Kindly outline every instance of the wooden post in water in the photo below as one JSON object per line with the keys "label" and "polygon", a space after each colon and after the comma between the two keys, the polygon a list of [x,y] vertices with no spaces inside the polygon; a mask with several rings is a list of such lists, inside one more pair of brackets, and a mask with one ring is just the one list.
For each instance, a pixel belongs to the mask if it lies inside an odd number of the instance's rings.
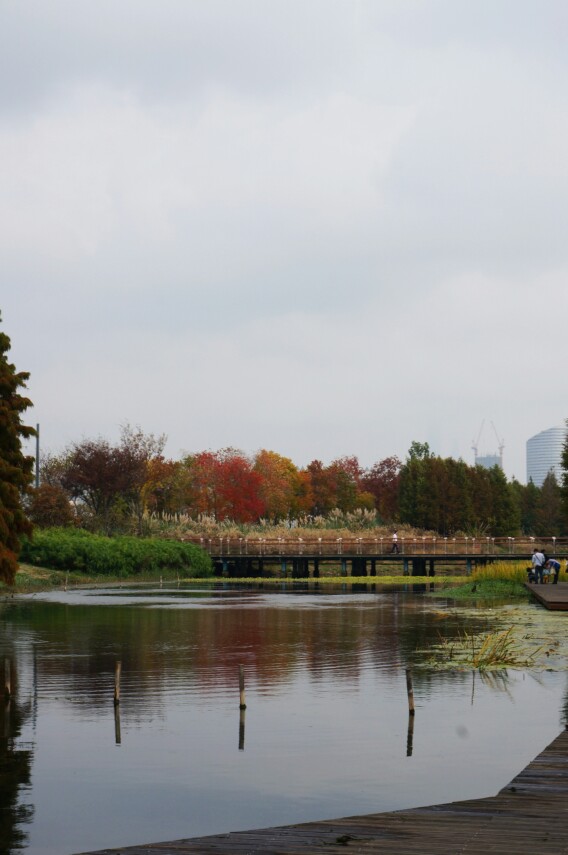
{"label": "wooden post in water", "polygon": [[121,667],[121,661],[117,660],[115,664],[115,670],[114,693],[114,704],[116,708],[120,703],[120,689]]}
{"label": "wooden post in water", "polygon": [[5,677],[4,696],[7,703],[11,697],[11,664],[9,659],[5,657]]}
{"label": "wooden post in water", "polygon": [[415,717],[414,714],[409,714],[408,726],[407,733],[407,757],[411,757],[413,752],[413,737]]}
{"label": "wooden post in water", "polygon": [[245,691],[244,667],[244,665],[240,664],[239,667],[239,683],[240,701],[239,710],[246,710]]}
{"label": "wooden post in water", "polygon": [[239,715],[239,737],[238,750],[244,750],[245,738],[245,720],[246,714],[245,710],[241,707]]}
{"label": "wooden post in water", "polygon": [[412,680],[412,673],[410,668],[406,668],[406,681],[408,701],[409,711],[409,715],[414,717],[415,713],[414,700]]}
{"label": "wooden post in water", "polygon": [[120,714],[120,709],[119,704],[115,704],[114,710],[115,732],[115,744],[120,746],[121,742],[121,737]]}

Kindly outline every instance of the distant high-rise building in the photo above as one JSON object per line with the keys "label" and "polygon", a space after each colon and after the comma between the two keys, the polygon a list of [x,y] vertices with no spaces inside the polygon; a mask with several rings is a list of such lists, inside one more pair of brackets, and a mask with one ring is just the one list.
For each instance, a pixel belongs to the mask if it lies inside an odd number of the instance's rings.
{"label": "distant high-rise building", "polygon": [[551,470],[556,477],[557,481],[561,483],[562,476],[561,457],[567,430],[566,426],[556,426],[543,431],[530,438],[526,444],[527,474],[527,482],[532,480],[536,487],[540,487]]}
{"label": "distant high-rise building", "polygon": [[502,456],[495,454],[488,454],[486,455],[477,455],[475,458],[475,464],[483,467],[489,469],[493,468],[495,466],[502,468]]}
{"label": "distant high-rise building", "polygon": [[479,454],[479,445],[485,424],[485,419],[483,419],[477,438],[478,439],[472,441],[472,448],[474,452],[474,463],[485,468],[490,469],[497,466],[503,470],[503,453],[505,445],[504,440],[500,438],[493,422],[491,420],[490,424],[496,440],[498,448],[498,453]]}

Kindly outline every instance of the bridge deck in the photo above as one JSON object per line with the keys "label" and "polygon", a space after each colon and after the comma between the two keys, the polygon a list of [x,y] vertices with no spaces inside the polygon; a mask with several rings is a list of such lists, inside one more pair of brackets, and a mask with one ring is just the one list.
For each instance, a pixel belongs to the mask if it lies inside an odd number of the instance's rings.
{"label": "bridge deck", "polygon": [[508,785],[497,796],[388,813],[357,816],[338,819],[137,846],[120,849],[114,848],[84,855],[215,855],[301,855],[305,853],[343,853],[347,850],[370,855],[453,855],[466,852],[470,855],[557,855],[568,853],[568,731],[564,731]]}

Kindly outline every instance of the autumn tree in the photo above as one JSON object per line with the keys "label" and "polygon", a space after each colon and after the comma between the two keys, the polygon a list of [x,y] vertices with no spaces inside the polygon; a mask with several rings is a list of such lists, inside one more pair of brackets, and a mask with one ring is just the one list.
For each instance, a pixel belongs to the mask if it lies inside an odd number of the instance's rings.
{"label": "autumn tree", "polygon": [[395,456],[390,456],[376,463],[364,472],[361,482],[364,489],[373,496],[375,507],[382,519],[386,521],[394,521],[398,515],[398,494],[400,478],[401,461]]}
{"label": "autumn tree", "polygon": [[62,487],[43,482],[37,489],[32,489],[26,508],[29,517],[33,524],[39,527],[68,526],[74,522],[75,516],[67,494]]}
{"label": "autumn tree", "polygon": [[148,461],[146,481],[143,487],[142,496],[144,507],[151,511],[159,514],[170,513],[177,513],[185,510],[186,479],[183,464],[179,461],[167,459],[160,455],[152,458]]}
{"label": "autumn tree", "polygon": [[299,473],[297,468],[290,459],[282,456],[273,451],[262,450],[255,455],[253,469],[260,475],[260,496],[264,504],[264,512],[266,517],[274,523],[296,517],[300,509],[304,482]]}
{"label": "autumn tree", "polygon": [[134,513],[139,533],[142,523],[144,488],[148,475],[148,467],[151,460],[161,454],[165,441],[165,436],[156,437],[152,434],[144,434],[140,428],[127,425],[122,428],[120,444],[114,445],[104,438],[86,439],[72,444],[57,460],[51,459],[51,467],[54,481],[58,481],[67,492],[72,500],[88,509],[94,525],[109,533],[121,524],[120,518]]}
{"label": "autumn tree", "polygon": [[257,521],[264,514],[265,506],[260,494],[261,482],[261,475],[254,470],[251,461],[241,452],[231,447],[216,452],[206,451],[187,456],[183,462],[187,475],[186,499],[188,511],[195,515],[205,513],[220,521],[226,519],[244,523]]}
{"label": "autumn tree", "polygon": [[30,375],[26,372],[17,372],[15,366],[8,361],[7,355],[11,346],[9,336],[0,332],[0,577],[9,585],[13,584],[17,568],[17,562],[22,536],[31,534],[31,525],[25,514],[22,503],[23,498],[29,491],[33,476],[33,458],[24,454],[22,448],[22,440],[34,435],[34,429],[22,423],[22,415],[31,405],[31,401],[19,392],[25,388]]}
{"label": "autumn tree", "polygon": [[151,462],[161,457],[166,441],[166,435],[155,436],[153,433],[145,434],[139,426],[133,427],[128,424],[121,427],[121,438],[116,453],[122,469],[124,482],[122,486],[121,496],[127,503],[137,522],[138,533],[142,534],[142,519],[145,508],[144,500],[146,483],[149,475],[149,467]]}
{"label": "autumn tree", "polygon": [[316,459],[307,466],[306,470],[309,474],[311,487],[312,501],[312,506],[311,510],[313,515],[325,515],[331,511],[336,505],[336,490],[335,481],[331,472],[324,465],[321,461]]}

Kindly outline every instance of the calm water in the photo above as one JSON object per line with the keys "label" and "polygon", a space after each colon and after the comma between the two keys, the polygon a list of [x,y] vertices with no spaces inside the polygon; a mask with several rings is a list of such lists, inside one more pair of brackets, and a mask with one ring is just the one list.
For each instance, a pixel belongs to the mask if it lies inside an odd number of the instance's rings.
{"label": "calm water", "polygon": [[[208,589],[115,589],[39,595],[0,605],[0,669],[6,656],[11,661],[13,701],[0,709],[0,852],[33,855],[64,855],[102,848],[399,808],[491,794],[503,786],[559,732],[565,722],[565,673],[523,674],[513,672],[483,679],[470,673],[440,673],[419,669],[420,648],[475,625],[455,616],[444,617],[444,605],[413,592],[339,592]],[[409,733],[404,667],[414,663],[414,689],[417,709],[413,733]],[[115,660],[122,661],[122,692],[118,718],[112,704]],[[247,711],[239,721],[238,664],[246,666]]]}

